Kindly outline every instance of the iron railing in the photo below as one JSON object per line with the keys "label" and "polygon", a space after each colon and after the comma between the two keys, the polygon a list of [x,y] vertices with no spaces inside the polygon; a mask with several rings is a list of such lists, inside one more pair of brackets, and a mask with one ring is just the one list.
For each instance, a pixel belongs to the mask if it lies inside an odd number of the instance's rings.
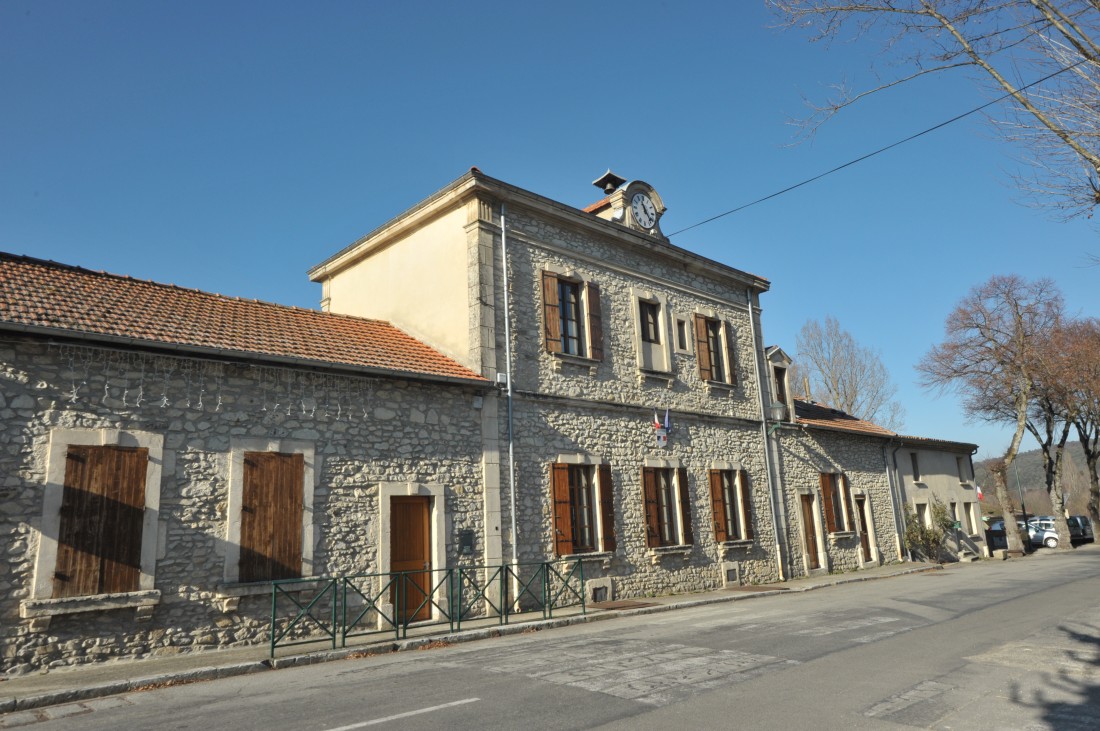
{"label": "iron railing", "polygon": [[269,648],[273,658],[277,647],[325,642],[333,648],[346,646],[349,638],[392,634],[396,640],[408,636],[409,628],[448,625],[451,632],[461,629],[463,622],[495,619],[498,624],[507,624],[511,619],[538,614],[544,619],[553,618],[555,610],[579,606],[582,614],[586,612],[583,565],[580,560],[510,564],[402,572],[358,574],[332,578],[273,580]]}

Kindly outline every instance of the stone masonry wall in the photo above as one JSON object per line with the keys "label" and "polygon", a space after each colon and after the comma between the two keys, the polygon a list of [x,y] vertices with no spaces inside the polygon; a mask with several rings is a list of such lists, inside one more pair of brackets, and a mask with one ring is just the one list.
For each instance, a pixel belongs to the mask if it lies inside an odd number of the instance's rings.
{"label": "stone masonry wall", "polygon": [[[224,575],[230,439],[234,437],[275,437],[309,441],[315,445],[314,575],[336,575],[377,570],[379,482],[435,483],[444,485],[447,517],[446,553],[448,565],[481,564],[483,508],[480,435],[474,409],[476,393],[468,388],[329,375],[314,370],[254,367],[106,349],[53,345],[30,339],[0,341],[0,528],[5,554],[0,566],[0,671],[20,673],[117,657],[136,658],[198,649],[267,642],[271,594],[241,597],[237,611],[225,611],[216,590]],[[30,596],[43,512],[43,488],[51,430],[56,429],[122,429],[163,434],[164,445],[155,587],[163,595],[147,621],[137,622],[133,608],[54,616],[45,632],[32,631],[30,620],[20,619],[20,603]],[[473,556],[457,556],[457,533],[466,528],[478,536]]]}

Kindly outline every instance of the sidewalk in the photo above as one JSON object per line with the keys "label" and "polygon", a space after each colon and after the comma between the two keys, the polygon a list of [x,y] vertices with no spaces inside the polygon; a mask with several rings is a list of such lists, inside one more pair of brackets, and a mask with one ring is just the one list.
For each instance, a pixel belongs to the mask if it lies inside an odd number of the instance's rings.
{"label": "sidewalk", "polygon": [[[600,603],[589,607],[586,614],[575,613],[544,620],[485,626],[453,633],[446,626],[426,628],[428,633],[404,640],[385,638],[345,648],[301,652],[301,648],[288,648],[271,660],[267,646],[215,650],[135,660],[120,660],[15,677],[0,681],[0,714],[86,700],[148,688],[221,678],[362,656],[417,649],[433,643],[454,644],[531,631],[626,616],[633,616],[718,603],[809,591],[842,584],[879,579],[944,568],[935,564],[917,562],[882,566],[857,572],[801,578],[779,584],[733,588],[702,593]],[[969,564],[948,564],[953,568]]]}

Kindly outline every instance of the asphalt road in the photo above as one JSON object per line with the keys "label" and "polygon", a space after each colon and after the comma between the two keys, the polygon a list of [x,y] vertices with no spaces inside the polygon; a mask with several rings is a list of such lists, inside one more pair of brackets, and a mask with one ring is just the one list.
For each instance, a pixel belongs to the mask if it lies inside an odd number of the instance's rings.
{"label": "asphalt road", "polygon": [[1084,549],[1064,555],[1039,555],[1011,562],[990,562],[815,591],[600,622],[449,647],[307,667],[136,693],[0,717],[0,728],[19,727],[36,730],[199,729],[341,731],[356,729],[686,729],[737,728],[768,729],[1100,729],[1100,549]]}

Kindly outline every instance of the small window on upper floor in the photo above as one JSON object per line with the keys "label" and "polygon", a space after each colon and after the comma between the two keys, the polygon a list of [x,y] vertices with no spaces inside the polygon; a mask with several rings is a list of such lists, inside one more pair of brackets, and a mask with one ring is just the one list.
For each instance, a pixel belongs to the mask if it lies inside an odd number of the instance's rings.
{"label": "small window on upper floor", "polygon": [[661,343],[660,332],[660,303],[655,301],[639,300],[640,328],[642,342],[656,344]]}
{"label": "small window on upper floor", "polygon": [[965,483],[968,479],[968,472],[966,462],[966,458],[962,456],[956,456],[956,462],[958,475],[960,483]]}
{"label": "small window on upper floor", "polygon": [[776,393],[776,403],[787,404],[787,369],[776,365],[773,369]]}
{"label": "small window on upper floor", "polygon": [[562,276],[553,272],[543,271],[544,348],[549,352],[599,360],[603,357],[602,311],[600,306],[599,287],[595,283]]}
{"label": "small window on upper floor", "polygon": [[735,351],[735,339],[732,327],[726,321],[696,313],[694,320],[697,358],[700,378],[705,381],[737,386]]}
{"label": "small window on upper floor", "polygon": [[686,353],[690,352],[690,344],[688,322],[682,318],[677,318],[675,322],[676,324],[676,351]]}
{"label": "small window on upper floor", "polygon": [[910,453],[913,478],[914,482],[921,482],[921,475],[919,467],[918,455],[915,451]]}

